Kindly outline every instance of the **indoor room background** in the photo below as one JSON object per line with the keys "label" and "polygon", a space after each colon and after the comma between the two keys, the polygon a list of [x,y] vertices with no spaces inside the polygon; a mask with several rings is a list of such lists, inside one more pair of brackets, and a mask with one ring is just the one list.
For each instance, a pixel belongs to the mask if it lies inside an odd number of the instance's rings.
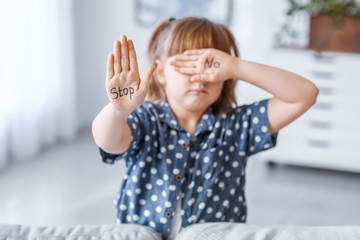
{"label": "indoor room background", "polygon": [[[149,64],[146,55],[147,42],[159,19],[192,15],[205,17],[229,26],[238,44],[241,58],[283,68],[301,75],[314,82],[320,90],[318,100],[312,109],[289,126],[280,131],[276,148],[249,158],[247,173],[248,222],[259,224],[338,225],[360,225],[360,141],[358,135],[360,131],[360,54],[359,49],[342,51],[322,49],[318,51],[308,49],[310,25],[310,18],[305,12],[289,17],[286,13],[289,8],[288,0],[191,0],[72,0],[0,0],[0,223],[48,225],[95,224],[114,224],[116,211],[113,202],[116,197],[125,168],[123,162],[112,165],[103,164],[91,134],[91,125],[95,116],[108,102],[105,90],[105,75],[107,54],[112,51],[113,42],[123,34],[134,41],[141,74]],[[243,104],[270,97],[268,93],[239,81],[236,90],[238,103]]]}

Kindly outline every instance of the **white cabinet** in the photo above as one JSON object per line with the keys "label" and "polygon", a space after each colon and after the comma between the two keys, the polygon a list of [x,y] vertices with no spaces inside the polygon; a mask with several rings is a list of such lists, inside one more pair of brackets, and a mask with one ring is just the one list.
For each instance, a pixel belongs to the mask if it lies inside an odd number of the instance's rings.
{"label": "white cabinet", "polygon": [[[294,72],[310,80],[316,84],[320,91],[316,104],[302,116],[289,125],[282,129],[279,133],[277,147],[265,152],[258,154],[257,158],[268,161],[323,168],[360,172],[360,54],[324,53],[322,57],[316,57],[314,51],[301,50],[275,49],[269,52],[265,59],[264,63]],[[241,89],[241,92],[247,92],[246,86]],[[263,94],[259,91],[259,96]]]}

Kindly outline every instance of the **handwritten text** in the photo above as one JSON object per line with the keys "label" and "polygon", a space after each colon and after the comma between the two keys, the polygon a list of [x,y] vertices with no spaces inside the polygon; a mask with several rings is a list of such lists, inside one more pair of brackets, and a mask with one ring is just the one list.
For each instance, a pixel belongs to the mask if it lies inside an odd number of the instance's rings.
{"label": "handwritten text", "polygon": [[214,61],[214,59],[213,57],[210,61],[207,57],[205,63],[205,68],[212,68],[210,67],[218,68],[220,67],[220,63],[218,61]]}
{"label": "handwritten text", "polygon": [[131,87],[127,88],[121,88],[119,87],[117,88],[114,87],[110,89],[110,93],[111,93],[113,99],[117,99],[117,98],[129,95],[131,101],[132,98],[132,94],[135,92],[134,88]]}

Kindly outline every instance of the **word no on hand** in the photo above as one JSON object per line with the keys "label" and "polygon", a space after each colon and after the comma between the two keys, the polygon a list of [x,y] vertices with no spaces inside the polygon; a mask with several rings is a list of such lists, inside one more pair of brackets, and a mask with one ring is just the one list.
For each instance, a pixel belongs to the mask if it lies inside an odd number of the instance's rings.
{"label": "word no on hand", "polygon": [[216,61],[214,61],[214,57],[213,59],[212,57],[210,61],[207,57],[205,61],[205,62],[204,66],[205,64],[205,68],[212,68],[210,67],[219,68],[220,66],[220,62]]}

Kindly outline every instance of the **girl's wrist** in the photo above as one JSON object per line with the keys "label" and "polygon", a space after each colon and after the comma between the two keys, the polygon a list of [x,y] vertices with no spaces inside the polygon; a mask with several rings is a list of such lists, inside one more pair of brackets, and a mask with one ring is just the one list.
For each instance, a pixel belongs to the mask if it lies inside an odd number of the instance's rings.
{"label": "girl's wrist", "polygon": [[241,79],[241,66],[242,60],[240,58],[232,56],[230,61],[231,61],[229,65],[230,67],[230,78],[233,79]]}
{"label": "girl's wrist", "polygon": [[131,113],[130,111],[130,113],[126,110],[121,110],[117,109],[110,103],[108,106],[109,110],[113,113],[112,114],[117,120],[122,121],[127,121],[127,119]]}

